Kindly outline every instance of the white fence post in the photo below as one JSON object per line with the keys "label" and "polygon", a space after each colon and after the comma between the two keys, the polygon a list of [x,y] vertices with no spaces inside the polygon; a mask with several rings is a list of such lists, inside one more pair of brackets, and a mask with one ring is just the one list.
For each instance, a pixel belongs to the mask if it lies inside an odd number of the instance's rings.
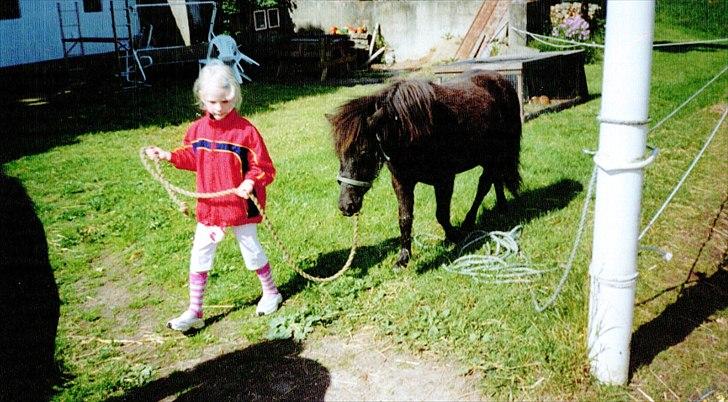
{"label": "white fence post", "polygon": [[643,160],[646,147],[655,4],[654,0],[612,1],[608,2],[600,124],[599,149],[594,159],[598,166],[592,261],[589,270],[591,278],[588,336],[588,352],[592,373],[600,382],[612,384],[625,384],[628,379],[629,362],[637,268],[637,256],[643,169],[652,159]]}

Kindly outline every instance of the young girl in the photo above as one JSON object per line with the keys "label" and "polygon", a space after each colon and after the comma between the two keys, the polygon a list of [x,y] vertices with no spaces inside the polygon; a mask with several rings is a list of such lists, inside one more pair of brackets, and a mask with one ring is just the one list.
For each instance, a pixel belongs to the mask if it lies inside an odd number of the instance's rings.
{"label": "young girl", "polygon": [[185,312],[167,323],[168,327],[180,331],[186,331],[192,328],[199,329],[204,326],[202,306],[204,293],[216,248],[225,235],[225,229],[230,227],[238,242],[247,269],[255,271],[261,283],[263,294],[255,310],[258,315],[270,314],[278,309],[282,298],[273,281],[268,260],[257,237],[256,224],[262,221],[262,216],[249,196],[254,195],[264,209],[266,197],[265,187],[274,180],[275,169],[262,138],[257,129],[247,120],[239,115],[235,109],[241,101],[241,92],[232,70],[221,62],[207,64],[192,87],[205,116],[192,123],[185,136],[182,147],[170,152],[154,147],[147,148],[146,153],[149,157],[167,160],[177,168],[196,172],[196,192],[214,192],[235,188],[235,194],[216,198],[198,200],[196,210],[197,225],[192,247],[189,277],[189,290],[190,304]]}

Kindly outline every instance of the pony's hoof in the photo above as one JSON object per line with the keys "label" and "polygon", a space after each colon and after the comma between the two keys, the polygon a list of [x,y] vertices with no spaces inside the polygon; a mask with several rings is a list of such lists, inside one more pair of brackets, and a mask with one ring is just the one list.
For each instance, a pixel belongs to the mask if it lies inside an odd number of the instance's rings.
{"label": "pony's hoof", "polygon": [[409,251],[405,249],[401,249],[398,257],[395,263],[395,270],[399,269],[404,268],[407,266],[410,259],[410,253]]}
{"label": "pony's hoof", "polygon": [[495,211],[499,213],[503,213],[508,212],[508,205],[506,202],[502,202],[500,203],[496,202],[494,209]]}
{"label": "pony's hoof", "polygon": [[454,229],[449,230],[445,233],[445,237],[447,241],[453,243],[457,243],[464,239],[464,232],[461,230],[453,228]]}

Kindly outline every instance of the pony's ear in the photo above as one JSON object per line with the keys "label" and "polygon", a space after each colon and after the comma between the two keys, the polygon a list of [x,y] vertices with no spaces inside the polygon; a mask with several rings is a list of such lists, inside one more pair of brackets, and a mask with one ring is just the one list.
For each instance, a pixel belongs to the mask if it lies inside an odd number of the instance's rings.
{"label": "pony's ear", "polygon": [[379,106],[371,116],[367,117],[367,124],[369,127],[373,127],[377,126],[384,115],[384,108],[380,107]]}

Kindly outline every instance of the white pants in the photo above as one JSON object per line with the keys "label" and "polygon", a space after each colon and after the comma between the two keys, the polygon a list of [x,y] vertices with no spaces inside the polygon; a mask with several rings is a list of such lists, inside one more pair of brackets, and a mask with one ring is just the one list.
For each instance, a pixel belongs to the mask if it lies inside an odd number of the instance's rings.
{"label": "white pants", "polygon": [[[208,272],[212,267],[214,257],[217,246],[223,239],[225,235],[224,228],[213,226],[207,226],[198,222],[196,229],[191,253],[190,268],[191,272]],[[231,227],[239,245],[247,270],[256,270],[267,264],[268,260],[260,243],[257,236],[257,223]]]}

